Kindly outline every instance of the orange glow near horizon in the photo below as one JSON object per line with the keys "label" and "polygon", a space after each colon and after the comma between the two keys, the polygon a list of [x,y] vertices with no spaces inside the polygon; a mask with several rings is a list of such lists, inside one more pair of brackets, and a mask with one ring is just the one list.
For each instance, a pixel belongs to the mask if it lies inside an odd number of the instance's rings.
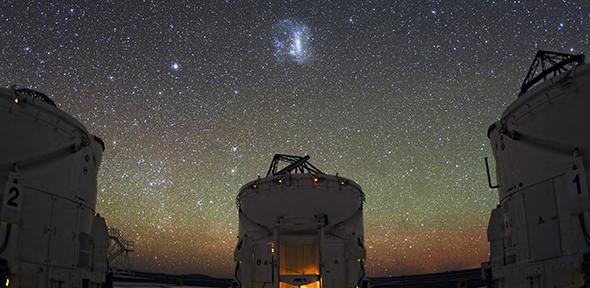
{"label": "orange glow near horizon", "polygon": [[[477,223],[473,220],[463,224],[450,226],[429,224],[422,227],[413,227],[400,225],[394,221],[390,222],[381,221],[378,226],[369,221],[365,221],[365,246],[367,250],[366,265],[367,274],[374,277],[391,275],[418,274],[449,271],[477,267],[488,259],[489,247],[486,238],[486,223]],[[132,262],[138,270],[162,270],[166,272],[170,269],[162,264],[171,260],[160,255],[173,255],[176,262],[175,270],[184,273],[191,273],[195,263],[211,254],[219,255],[208,262],[206,273],[220,277],[231,277],[228,266],[233,265],[232,259],[236,242],[225,235],[219,236],[212,234],[200,238],[200,244],[205,243],[212,248],[207,250],[199,249],[194,240],[194,231],[181,228],[185,223],[179,221],[175,223],[171,223],[166,231],[157,230],[151,222],[141,223],[121,223],[118,227],[127,227],[124,225],[134,225],[158,236],[148,244],[141,242],[138,246],[138,250],[131,255]],[[192,253],[183,253],[175,247],[185,245]],[[278,261],[281,246],[275,246],[275,256]],[[155,259],[147,265],[139,261],[148,258]]]}
{"label": "orange glow near horizon", "polygon": [[489,254],[489,246],[485,234],[485,225],[474,224],[467,229],[453,229],[449,227],[424,227],[416,229],[403,228],[403,233],[397,233],[393,230],[384,229],[385,233],[365,235],[367,252],[366,267],[369,275],[373,276],[377,275],[382,276],[412,274],[418,274],[449,271],[479,267],[481,263],[487,261]]}

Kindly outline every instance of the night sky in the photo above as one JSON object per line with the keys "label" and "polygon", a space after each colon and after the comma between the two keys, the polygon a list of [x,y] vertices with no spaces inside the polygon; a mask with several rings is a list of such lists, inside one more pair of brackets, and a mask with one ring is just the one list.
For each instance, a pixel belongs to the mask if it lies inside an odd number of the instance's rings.
{"label": "night sky", "polygon": [[0,5],[0,85],[30,87],[48,94],[65,111],[73,115],[107,143],[99,178],[98,212],[137,244],[133,260],[135,269],[180,273],[203,273],[227,277],[232,274],[238,219],[234,200],[240,185],[265,174],[273,154],[311,155],[311,162],[324,171],[356,180],[366,192],[365,221],[368,273],[373,276],[443,271],[477,266],[488,258],[486,231],[489,212],[497,203],[497,193],[487,187],[483,157],[491,155],[485,131],[515,97],[537,49],[576,53],[589,52],[590,4],[586,1],[474,1],[183,1],[65,1],[58,3],[3,0]]}

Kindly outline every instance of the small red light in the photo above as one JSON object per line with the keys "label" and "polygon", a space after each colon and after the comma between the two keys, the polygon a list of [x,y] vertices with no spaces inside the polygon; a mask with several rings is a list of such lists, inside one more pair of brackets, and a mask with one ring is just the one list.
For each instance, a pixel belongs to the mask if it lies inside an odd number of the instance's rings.
{"label": "small red light", "polygon": [[319,178],[315,177],[313,178],[313,182],[315,185],[319,184],[319,180],[320,182]]}

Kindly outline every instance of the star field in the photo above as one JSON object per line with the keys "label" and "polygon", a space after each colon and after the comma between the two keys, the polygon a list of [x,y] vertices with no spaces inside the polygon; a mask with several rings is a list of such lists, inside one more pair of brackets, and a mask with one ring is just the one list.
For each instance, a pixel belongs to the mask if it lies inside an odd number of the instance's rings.
{"label": "star field", "polygon": [[491,155],[486,135],[487,129],[514,98],[537,49],[579,53],[590,51],[590,5],[584,1],[236,1],[61,1],[57,4],[44,1],[1,1],[0,6],[0,83],[5,86],[14,84],[42,91],[107,143],[99,178],[98,212],[137,244],[132,261],[135,269],[179,273],[203,273],[229,277],[232,272],[238,220],[234,199],[241,185],[265,173],[273,154],[311,155],[311,162],[327,173],[336,173],[359,182],[366,194],[365,221],[368,273],[372,276],[443,271],[477,266],[488,258],[486,231],[489,212],[497,204],[497,193],[488,189],[482,157]]}

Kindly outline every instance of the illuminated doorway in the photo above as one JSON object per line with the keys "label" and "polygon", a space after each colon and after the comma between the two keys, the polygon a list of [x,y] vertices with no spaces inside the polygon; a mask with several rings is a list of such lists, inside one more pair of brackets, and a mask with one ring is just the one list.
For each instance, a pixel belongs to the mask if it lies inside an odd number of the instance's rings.
{"label": "illuminated doorway", "polygon": [[[319,246],[317,243],[303,244],[285,243],[287,244],[281,244],[279,252],[280,266],[279,272],[281,276],[280,288],[319,288],[321,287],[319,279],[320,275],[319,262]],[[306,279],[309,281],[302,285],[294,285],[293,282],[299,282],[295,279]]]}

